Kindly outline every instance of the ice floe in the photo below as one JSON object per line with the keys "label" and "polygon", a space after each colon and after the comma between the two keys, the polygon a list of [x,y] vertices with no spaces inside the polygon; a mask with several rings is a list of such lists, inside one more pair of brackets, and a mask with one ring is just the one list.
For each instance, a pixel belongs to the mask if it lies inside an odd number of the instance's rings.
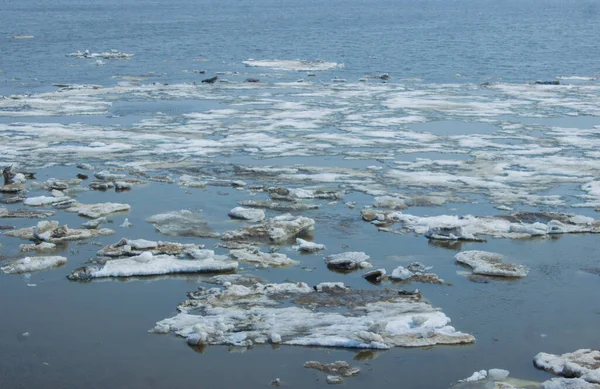
{"label": "ice floe", "polygon": [[55,243],[66,241],[71,241],[82,240],[98,236],[106,236],[114,234],[114,230],[104,228],[102,229],[71,229],[64,225],[60,226],[58,221],[41,221],[36,226],[32,227],[17,229],[9,231],[4,234],[6,236],[15,237],[27,240],[48,242]]}
{"label": "ice floe", "polygon": [[126,212],[130,210],[131,206],[127,204],[115,203],[100,203],[96,204],[77,204],[71,207],[66,209],[67,212],[71,212],[76,213],[81,216],[83,216],[94,219],[118,212]]}
{"label": "ice floe", "polygon": [[299,262],[290,258],[286,254],[280,253],[267,253],[263,252],[258,248],[244,248],[242,249],[234,249],[230,250],[230,255],[237,260],[241,262],[245,262],[259,265],[264,267],[271,266],[286,266],[299,263]]}
{"label": "ice floe", "polygon": [[356,367],[351,367],[348,362],[342,361],[338,361],[330,363],[323,363],[315,361],[308,361],[304,363],[304,368],[314,369],[322,372],[327,374],[326,381],[329,384],[341,384],[344,382],[344,378],[358,375],[360,372],[360,368]]}
{"label": "ice floe", "polygon": [[213,231],[203,217],[199,213],[188,210],[181,210],[155,215],[145,219],[150,223],[152,223],[159,232],[169,236],[192,236],[206,238],[215,238],[219,237],[219,234]]}
{"label": "ice floe", "polygon": [[22,209],[10,210],[4,207],[0,207],[0,218],[34,218],[43,219],[54,215],[55,211],[37,210],[32,210]]}
{"label": "ice floe", "polygon": [[256,343],[279,343],[287,345],[384,349],[396,346],[416,347],[440,344],[463,344],[475,342],[471,335],[459,332],[449,325],[450,319],[440,311],[421,301],[419,293],[401,293],[394,289],[371,290],[355,290],[344,286],[312,288],[303,282],[278,284],[256,284],[251,287],[236,285],[226,285],[222,288],[203,289],[189,294],[190,299],[179,305],[180,314],[157,323],[152,332],[161,333],[173,332],[187,339],[188,344],[226,344],[240,346],[249,346]]}
{"label": "ice floe", "polygon": [[257,209],[251,209],[240,207],[236,207],[229,211],[228,216],[234,219],[239,219],[253,221],[259,221],[264,220],[265,214],[263,210]]}
{"label": "ice floe", "polygon": [[367,209],[361,211],[363,219],[379,226],[388,226],[397,223],[405,230],[424,235],[431,239],[456,240],[484,240],[479,236],[491,236],[497,238],[511,238],[515,239],[556,234],[579,233],[600,233],[600,223],[592,218],[574,214],[556,213],[529,213],[525,212],[494,216],[485,216],[481,217],[470,215],[460,216],[446,215],[423,217],[407,214],[397,211],[382,211]]}
{"label": "ice floe", "polygon": [[[534,364],[536,367],[566,378],[579,378],[584,381],[593,384],[600,384],[600,351],[589,349],[581,349],[573,352],[557,355],[546,353],[538,353],[534,358]],[[554,388],[559,386],[552,386],[559,382],[563,382],[565,386],[570,388],[573,384],[560,380],[556,380],[550,387]]]}
{"label": "ice floe", "polygon": [[455,256],[456,261],[472,267],[472,272],[475,274],[504,277],[524,277],[528,274],[529,270],[528,268],[522,265],[501,262],[505,257],[501,254],[491,252],[476,250],[472,250],[470,251],[464,251],[457,254]]}
{"label": "ice floe", "polygon": [[313,62],[305,60],[261,60],[249,59],[243,62],[246,66],[255,67],[261,67],[270,68],[275,70],[292,71],[321,71],[330,70],[338,68],[343,68],[343,64],[339,64],[334,62],[327,62],[320,60]]}
{"label": "ice floe", "polygon": [[296,211],[300,211],[318,209],[321,205],[304,202],[294,201],[283,201],[261,200],[243,200],[238,202],[238,204],[245,207],[249,207],[262,208],[285,212]]}
{"label": "ice floe", "polygon": [[[183,244],[175,242],[151,241],[143,239],[131,239],[123,238],[119,242],[104,247],[96,253],[97,255],[107,257],[115,257],[137,256],[145,252],[149,252],[155,255],[173,255],[180,256],[191,251],[193,255],[193,250],[199,250],[204,248],[204,245],[192,244]],[[226,256],[222,256],[218,259],[226,259]],[[214,257],[214,251],[209,251],[213,254],[209,256]]]}
{"label": "ice floe", "polygon": [[369,268],[373,266],[369,263],[370,256],[363,252],[343,252],[325,257],[325,262],[328,268],[342,271],[353,270],[361,268]]}
{"label": "ice floe", "polygon": [[216,260],[210,257],[202,260],[194,260],[180,259],[174,256],[168,255],[153,255],[150,251],[146,251],[136,256],[130,257],[125,257],[106,261],[103,267],[91,266],[87,266],[76,269],[67,276],[71,280],[87,280],[95,278],[114,277],[151,276],[157,275],[176,274],[231,272],[236,270],[238,265],[237,262]]}
{"label": "ice floe", "polygon": [[431,268],[426,266],[419,262],[413,262],[405,267],[399,266],[393,270],[391,276],[390,274],[390,279],[396,281],[418,282],[436,284],[443,284],[444,280],[439,278],[436,274],[428,272]]}
{"label": "ice floe", "polygon": [[96,53],[88,51],[87,49],[83,51],[77,51],[73,53],[68,54],[68,56],[73,57],[80,59],[95,59],[100,58],[110,60],[128,60],[132,58],[135,54],[129,54],[120,52],[116,49],[112,49],[107,52]]}
{"label": "ice floe", "polygon": [[4,272],[8,274],[26,273],[29,272],[43,270],[63,265],[67,263],[67,258],[60,256],[40,256],[38,257],[27,257],[4,264],[0,269]]}
{"label": "ice floe", "polygon": [[296,243],[298,243],[294,246],[293,246],[295,250],[303,252],[314,252],[326,249],[325,245],[307,241],[303,239],[299,238],[296,238]]}
{"label": "ice floe", "polygon": [[283,243],[288,240],[306,234],[314,229],[315,220],[301,216],[294,216],[290,214],[285,214],[269,219],[267,219],[255,225],[241,228],[237,230],[224,232],[221,237],[223,240],[252,241],[257,241],[275,243]]}

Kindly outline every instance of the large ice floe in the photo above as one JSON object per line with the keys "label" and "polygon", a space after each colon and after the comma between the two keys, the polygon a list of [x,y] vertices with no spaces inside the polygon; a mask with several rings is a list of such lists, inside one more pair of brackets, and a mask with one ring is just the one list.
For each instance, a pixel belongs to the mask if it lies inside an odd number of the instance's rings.
{"label": "large ice floe", "polygon": [[226,241],[249,241],[275,243],[284,243],[289,240],[309,234],[314,228],[315,223],[313,219],[301,216],[294,216],[290,214],[284,214],[263,221],[257,224],[251,226],[243,227],[237,230],[224,232],[220,237]]}
{"label": "large ice floe", "polygon": [[219,234],[213,231],[199,212],[195,212],[188,210],[180,210],[156,215],[147,218],[148,222],[153,224],[158,231],[169,236],[190,236],[206,238],[215,238],[219,237]]}
{"label": "large ice floe", "polygon": [[574,352],[557,355],[546,353],[538,353],[534,358],[534,365],[539,368],[560,376],[565,378],[551,380],[543,385],[544,388],[600,388],[600,351],[588,349],[581,349]]}
{"label": "large ice floe", "polygon": [[40,256],[38,257],[27,257],[14,261],[9,262],[1,266],[0,269],[7,274],[17,274],[49,269],[63,265],[67,263],[67,258],[60,256]]}
{"label": "large ice floe", "polygon": [[40,221],[36,226],[8,231],[3,235],[34,241],[41,241],[55,243],[69,241],[83,240],[91,237],[113,235],[115,231],[107,228],[97,229],[72,229],[67,227],[67,225],[60,225],[58,221]]}
{"label": "large ice floe", "polygon": [[69,280],[89,280],[94,278],[115,277],[149,276],[173,274],[209,273],[228,272],[236,271],[238,265],[237,262],[222,260],[213,256],[205,256],[204,258],[196,260],[183,259],[170,255],[154,255],[149,251],[145,251],[136,256],[125,257],[107,260],[103,266],[97,266],[91,265],[78,268],[68,275]]}
{"label": "large ice floe", "polygon": [[389,226],[397,223],[400,227],[400,231],[407,231],[422,234],[430,239],[439,240],[462,240],[479,241],[483,240],[482,236],[489,236],[497,238],[511,238],[516,239],[572,233],[600,233],[600,223],[593,218],[579,215],[562,213],[531,213],[523,212],[504,215],[479,217],[470,215],[460,216],[446,215],[423,217],[398,212],[380,211],[368,209],[361,211],[363,220],[368,221],[386,231],[390,230]]}
{"label": "large ice floe", "polygon": [[250,59],[242,62],[247,66],[252,67],[259,67],[270,68],[275,70],[294,71],[321,71],[339,68],[343,68],[343,64],[341,64],[319,60],[313,62],[305,60],[260,60]]}
{"label": "large ice floe", "polygon": [[221,344],[248,346],[255,344],[269,343],[290,345],[382,349],[398,346],[411,347],[429,346],[437,344],[467,344],[476,341],[472,335],[459,332],[449,325],[450,319],[439,310],[422,301],[419,292],[407,292],[391,289],[369,290],[357,290],[347,287],[342,283],[323,283],[312,288],[303,282],[276,284],[256,284],[250,287],[227,283],[221,288],[202,289],[188,294],[189,299],[178,306],[179,313],[175,316],[158,322],[151,332],[162,333],[174,332],[185,338],[190,345]]}
{"label": "large ice floe", "polygon": [[467,265],[471,267],[473,274],[504,277],[524,277],[528,274],[529,270],[528,268],[522,265],[506,263],[503,262],[504,256],[501,254],[491,252],[476,250],[469,251],[464,251],[457,254],[455,256],[456,261]]}

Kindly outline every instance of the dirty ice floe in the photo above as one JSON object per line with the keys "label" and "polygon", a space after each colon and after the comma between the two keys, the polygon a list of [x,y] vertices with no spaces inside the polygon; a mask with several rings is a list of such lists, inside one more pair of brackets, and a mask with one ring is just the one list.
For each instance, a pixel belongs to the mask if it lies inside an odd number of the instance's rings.
{"label": "dirty ice floe", "polygon": [[407,267],[399,266],[392,271],[390,278],[396,281],[412,281],[426,283],[439,284],[443,284],[444,280],[439,278],[436,274],[427,272],[432,267],[428,267],[419,262],[411,262]]}
{"label": "dirty ice floe", "polygon": [[336,200],[341,200],[343,197],[343,192],[336,189],[326,188],[308,189],[310,188],[294,188],[290,189],[282,187],[273,187],[268,189],[270,197],[276,200],[284,200],[293,201],[299,199],[313,199]]}
{"label": "dirty ice floe", "polygon": [[377,208],[383,208],[394,209],[398,210],[407,208],[407,205],[404,199],[399,198],[390,196],[380,196],[375,198],[375,202],[374,200],[373,206]]}
{"label": "dirty ice floe", "polygon": [[452,386],[452,388],[459,389],[487,389],[485,388],[502,389],[535,388],[539,387],[539,383],[538,383],[511,378],[509,378],[509,371],[502,369],[489,369],[488,371],[484,370],[477,371],[467,378],[460,380]]}
{"label": "dirty ice floe", "polygon": [[567,378],[580,378],[589,383],[596,384],[600,384],[600,351],[588,349],[581,349],[574,352],[557,355],[546,353],[538,353],[533,360],[536,367]]}
{"label": "dirty ice floe", "polygon": [[54,243],[66,241],[71,241],[87,239],[92,237],[112,235],[116,232],[107,228],[94,230],[88,229],[71,229],[64,225],[60,226],[58,221],[42,221],[35,225],[37,226],[12,230],[5,233],[6,236],[15,237],[27,240],[42,241],[50,242]]}
{"label": "dirty ice floe", "polygon": [[[205,246],[194,244],[183,244],[175,242],[151,241],[143,239],[130,239],[124,238],[114,244],[106,246],[96,253],[100,256],[117,258],[115,257],[137,256],[145,252],[149,252],[155,255],[159,255],[163,254],[168,255],[182,255],[190,252],[189,256],[194,257],[195,253],[195,250],[201,250]],[[206,250],[211,252],[214,257],[214,251]],[[226,257],[224,256],[218,259],[226,259]]]}
{"label": "dirty ice floe", "polygon": [[38,218],[42,219],[54,215],[55,211],[32,210],[20,209],[14,210],[10,210],[4,207],[0,207],[0,218]]}
{"label": "dirty ice floe", "polygon": [[256,343],[279,343],[287,345],[385,349],[396,346],[416,347],[440,344],[462,344],[475,342],[473,336],[459,332],[449,325],[450,319],[440,311],[421,301],[419,293],[401,293],[394,289],[371,290],[354,290],[345,286],[312,288],[304,283],[256,284],[251,287],[232,285],[189,293],[190,299],[179,305],[179,315],[158,322],[152,331],[159,333],[173,332],[187,339],[188,344],[227,344],[241,346],[249,346]]}
{"label": "dirty ice floe", "polygon": [[242,249],[233,249],[229,251],[232,257],[239,261],[255,264],[265,267],[270,266],[286,266],[299,263],[299,262],[290,258],[286,254],[280,253],[269,253],[261,252],[259,248],[246,248]]}
{"label": "dirty ice floe", "polygon": [[331,363],[322,363],[315,361],[308,361],[304,363],[304,367],[317,370],[323,372],[327,374],[326,380],[328,384],[339,384],[343,383],[344,379],[342,378],[358,375],[361,369],[357,367],[351,367],[347,362],[343,361],[338,361]]}
{"label": "dirty ice floe", "polygon": [[365,253],[363,252],[344,252],[342,253],[330,255],[324,258],[327,265],[329,269],[344,270],[354,270],[360,268],[369,268],[373,266],[367,261],[371,258]]}
{"label": "dirty ice floe", "polygon": [[296,211],[300,211],[318,209],[320,206],[317,204],[313,204],[304,202],[292,201],[283,201],[261,200],[243,200],[238,202],[239,205],[247,207],[262,208],[285,212]]}
{"label": "dirty ice floe", "polygon": [[60,256],[41,256],[39,257],[27,257],[7,263],[1,267],[2,271],[8,274],[12,274],[23,273],[42,270],[59,266],[67,263],[67,258]]}
{"label": "dirty ice floe", "polygon": [[112,277],[148,276],[159,275],[189,273],[203,273],[226,272],[236,271],[238,262],[217,260],[211,257],[199,260],[192,260],[180,259],[174,256],[166,255],[153,255],[150,251],[146,251],[137,256],[108,260],[102,267],[92,266],[87,266],[79,268],[68,275],[68,278],[72,280],[87,280],[95,278]]}
{"label": "dirty ice floe", "polygon": [[156,215],[146,218],[148,222],[153,224],[158,231],[169,236],[192,236],[204,238],[214,238],[219,237],[219,234],[213,231],[208,225],[208,224],[199,213],[188,210],[180,210]]}
{"label": "dirty ice floe", "polygon": [[485,251],[474,250],[461,252],[455,255],[456,261],[463,263],[471,267],[474,274],[505,277],[525,277],[529,272],[528,268],[522,265],[505,263],[502,262],[504,256],[500,254]]}
{"label": "dirty ice floe", "polygon": [[70,200],[71,198],[67,196],[60,197],[46,196],[39,196],[37,197],[31,197],[24,200],[24,205],[33,206],[42,206],[58,204],[64,201]]}
{"label": "dirty ice floe", "polygon": [[314,229],[315,220],[300,216],[294,216],[290,214],[285,214],[269,219],[265,220],[256,225],[241,228],[237,230],[224,232],[221,237],[224,240],[253,241],[264,241],[272,243],[282,243],[288,240],[304,234]]}
{"label": "dirty ice floe", "polygon": [[296,241],[297,245],[293,246],[294,249],[298,251],[305,252],[313,252],[322,250],[326,249],[325,245],[307,241],[300,238],[296,238]]}
{"label": "dirty ice floe", "polygon": [[291,71],[321,71],[339,68],[343,68],[344,65],[333,62],[327,62],[320,60],[314,62],[303,60],[258,60],[250,59],[242,62],[249,67],[264,67],[276,70]]}
{"label": "dirty ice floe", "polygon": [[100,203],[96,204],[77,204],[74,206],[66,209],[67,212],[77,213],[78,215],[88,217],[94,219],[111,214],[117,212],[122,212],[129,211],[131,207],[127,204],[113,203]]}
{"label": "dirty ice floe", "polygon": [[593,218],[573,214],[555,213],[531,213],[523,212],[504,215],[479,217],[470,215],[460,216],[445,215],[426,217],[405,214],[399,211],[380,211],[368,209],[361,211],[363,219],[379,226],[388,226],[398,222],[403,229],[435,239],[455,240],[481,240],[480,235],[487,235],[498,238],[528,238],[534,236],[545,236],[553,234],[580,233],[600,233],[600,224]]}
{"label": "dirty ice floe", "polygon": [[39,252],[52,251],[56,249],[56,245],[54,243],[44,242],[40,242],[42,243],[34,244],[23,244],[19,245],[20,251],[24,252],[37,251]]}
{"label": "dirty ice floe", "polygon": [[74,57],[80,59],[95,59],[100,58],[110,60],[128,60],[132,58],[135,54],[130,54],[119,52],[118,50],[112,49],[109,52],[93,53],[86,49],[87,50],[81,51],[77,51],[73,53],[68,54],[67,56]]}

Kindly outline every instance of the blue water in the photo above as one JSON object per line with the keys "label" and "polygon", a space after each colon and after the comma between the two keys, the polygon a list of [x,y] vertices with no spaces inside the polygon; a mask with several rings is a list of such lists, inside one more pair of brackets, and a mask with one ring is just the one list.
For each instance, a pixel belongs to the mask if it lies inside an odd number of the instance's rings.
{"label": "blue water", "polygon": [[[303,1],[276,0],[238,1],[229,0],[209,1],[98,1],[91,3],[74,0],[46,1],[1,1],[0,6],[0,68],[4,86],[0,90],[17,84],[32,89],[56,82],[111,84],[115,75],[135,75],[157,72],[162,80],[171,82],[198,79],[198,75],[182,73],[183,69],[197,68],[213,72],[224,70],[243,70],[242,61],[248,59],[321,59],[345,64],[344,77],[353,78],[372,73],[386,72],[399,78],[416,77],[432,83],[479,82],[500,79],[506,82],[520,82],[574,75],[592,76],[599,73],[600,54],[597,49],[597,38],[600,34],[600,4],[594,1],[538,0],[524,2],[516,0],[431,0],[421,1],[359,0]],[[64,56],[77,50],[106,51],[113,48],[136,56],[130,61],[111,61],[109,66],[96,67],[87,62]],[[34,39],[11,39],[14,34],[33,35]],[[193,63],[195,58],[205,58],[209,62]]]}

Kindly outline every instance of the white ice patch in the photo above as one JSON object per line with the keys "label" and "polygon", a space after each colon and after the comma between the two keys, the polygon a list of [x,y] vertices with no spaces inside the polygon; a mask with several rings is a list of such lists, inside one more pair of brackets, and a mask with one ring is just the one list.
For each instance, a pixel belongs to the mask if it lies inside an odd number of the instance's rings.
{"label": "white ice patch", "polygon": [[42,256],[38,257],[26,257],[15,261],[9,262],[2,266],[0,269],[7,274],[11,274],[24,273],[43,270],[63,265],[67,263],[67,258],[60,256]]}
{"label": "white ice patch", "polygon": [[334,62],[329,62],[318,60],[314,62],[303,60],[258,60],[250,59],[242,62],[249,67],[261,67],[270,68],[275,70],[292,71],[322,71],[343,68],[343,64],[339,64]]}
{"label": "white ice patch", "polygon": [[[172,331],[195,344],[226,344],[247,346],[270,339],[270,334],[277,334],[277,343],[291,345],[385,349],[396,346],[410,346],[415,347],[439,344],[455,344],[472,343],[475,339],[470,335],[458,332],[448,324],[450,320],[440,311],[423,302],[419,302],[417,295],[401,296],[394,290],[372,291],[354,291],[350,289],[312,288],[304,283],[291,284],[257,284],[251,288],[233,284],[222,289],[215,288],[191,294],[192,298],[179,306],[180,313],[174,317],[158,322],[153,331],[163,333]],[[418,326],[412,322],[416,314],[424,320]],[[325,305],[338,308],[334,311],[321,308]]]}
{"label": "white ice patch", "polygon": [[516,264],[502,263],[504,256],[500,254],[490,252],[475,250],[461,252],[455,255],[455,258],[458,262],[463,263],[471,267],[474,274],[505,277],[524,277],[528,274],[529,270],[524,266]]}
{"label": "white ice patch", "polygon": [[86,269],[84,277],[72,275],[82,272],[80,268],[71,273],[72,279],[86,279],[91,278],[145,276],[187,273],[200,273],[223,272],[236,271],[238,264],[237,262],[216,260],[209,258],[201,260],[191,260],[179,259],[173,256],[167,255],[154,255],[147,251],[137,256],[110,260],[101,268],[91,266]]}
{"label": "white ice patch", "polygon": [[314,252],[326,249],[325,245],[307,241],[300,238],[296,238],[296,241],[297,245],[293,246],[294,249],[298,251],[307,252]]}

